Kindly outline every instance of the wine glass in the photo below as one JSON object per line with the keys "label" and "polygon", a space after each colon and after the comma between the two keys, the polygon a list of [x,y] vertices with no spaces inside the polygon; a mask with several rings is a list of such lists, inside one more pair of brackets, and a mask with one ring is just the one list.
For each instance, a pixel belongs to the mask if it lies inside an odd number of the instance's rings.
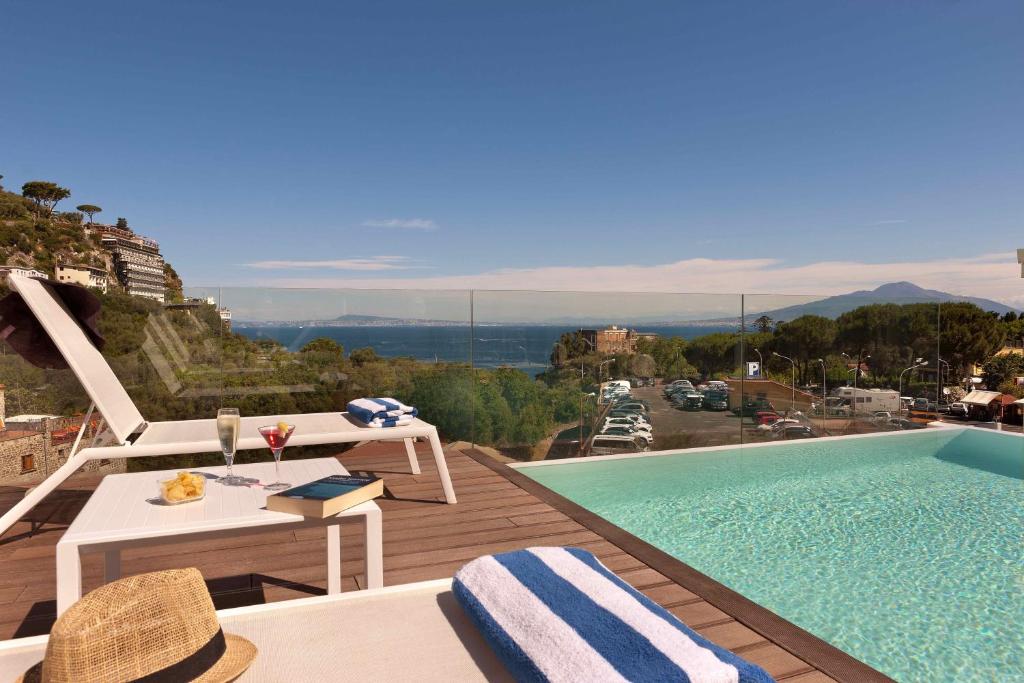
{"label": "wine glass", "polygon": [[237,444],[240,428],[240,416],[238,408],[222,408],[218,410],[216,423],[219,440],[227,464],[227,475],[220,480],[223,485],[237,486],[244,484],[244,478],[232,474],[233,461],[237,448]]}
{"label": "wine glass", "polygon": [[281,422],[277,424],[259,427],[258,431],[265,439],[275,458],[275,469],[277,481],[267,485],[263,488],[272,491],[277,491],[289,488],[293,485],[281,481],[279,466],[282,452],[296,425]]}

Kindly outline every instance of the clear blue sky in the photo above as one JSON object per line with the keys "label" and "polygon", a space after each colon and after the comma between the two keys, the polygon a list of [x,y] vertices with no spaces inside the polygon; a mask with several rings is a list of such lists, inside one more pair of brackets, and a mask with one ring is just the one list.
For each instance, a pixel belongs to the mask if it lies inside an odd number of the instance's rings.
{"label": "clear blue sky", "polygon": [[[390,277],[465,275],[502,268],[660,264],[697,257],[713,259],[773,257],[794,265],[851,257],[867,262],[971,256],[1024,247],[1024,2],[841,2],[810,0],[803,2],[320,2],[5,2],[0,37],[3,91],[0,113],[0,171],[9,190],[30,179],[53,179],[73,189],[64,209],[85,201],[104,206],[103,220],[124,216],[141,232],[155,237],[189,283],[255,283],[298,274],[294,269],[246,267],[253,261],[351,260],[358,268],[304,268],[303,276],[373,277],[382,263],[416,268],[382,271]],[[364,223],[416,220],[437,227],[373,228]]]}

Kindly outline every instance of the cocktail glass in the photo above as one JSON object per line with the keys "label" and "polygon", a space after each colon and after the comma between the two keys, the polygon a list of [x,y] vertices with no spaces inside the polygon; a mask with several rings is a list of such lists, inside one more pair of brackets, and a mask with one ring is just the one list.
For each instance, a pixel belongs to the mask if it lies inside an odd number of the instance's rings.
{"label": "cocktail glass", "polygon": [[295,425],[284,423],[259,427],[258,431],[265,439],[275,458],[275,469],[277,481],[263,486],[266,490],[277,491],[289,488],[293,485],[281,481],[279,466],[282,451],[294,430]]}

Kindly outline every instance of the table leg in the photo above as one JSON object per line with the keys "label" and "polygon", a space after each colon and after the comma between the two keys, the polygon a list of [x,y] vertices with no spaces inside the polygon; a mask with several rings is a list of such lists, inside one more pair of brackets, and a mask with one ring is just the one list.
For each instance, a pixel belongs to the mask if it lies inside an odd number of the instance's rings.
{"label": "table leg", "polygon": [[108,550],[104,552],[104,578],[105,584],[120,578],[121,574],[120,549],[113,550]]}
{"label": "table leg", "polygon": [[436,429],[429,434],[429,441],[438,471],[440,477],[446,500],[448,504],[454,504],[457,502],[454,490],[446,464],[444,455]]}
{"label": "table leg", "polygon": [[382,532],[382,512],[379,508],[367,512],[365,519],[365,563],[367,587],[373,589],[383,587]]}
{"label": "table leg", "polygon": [[327,570],[328,576],[327,585],[327,590],[328,594],[333,594],[340,593],[342,589],[341,566],[341,542],[340,525],[334,524],[326,527],[327,539]]}
{"label": "table leg", "polygon": [[417,455],[415,449],[415,443],[414,439],[408,438],[404,440],[406,452],[408,457],[412,473],[418,476],[421,472],[418,462]]}
{"label": "table leg", "polygon": [[80,598],[82,590],[81,579],[81,559],[78,545],[66,543],[58,543],[56,550],[56,572],[57,586],[56,597],[58,617]]}

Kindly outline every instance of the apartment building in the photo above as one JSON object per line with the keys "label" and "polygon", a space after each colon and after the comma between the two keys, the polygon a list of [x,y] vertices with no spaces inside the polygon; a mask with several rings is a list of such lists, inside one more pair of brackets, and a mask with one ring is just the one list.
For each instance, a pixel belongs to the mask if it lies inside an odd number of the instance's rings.
{"label": "apartment building", "polygon": [[164,260],[159,252],[159,244],[154,240],[138,235],[127,237],[109,232],[105,232],[102,237],[102,245],[113,254],[115,270],[119,281],[127,293],[153,299],[162,303],[165,296]]}
{"label": "apartment building", "polygon": [[68,282],[98,289],[105,293],[108,289],[108,279],[106,269],[99,267],[84,265],[63,264],[55,266],[55,279],[59,282]]}

